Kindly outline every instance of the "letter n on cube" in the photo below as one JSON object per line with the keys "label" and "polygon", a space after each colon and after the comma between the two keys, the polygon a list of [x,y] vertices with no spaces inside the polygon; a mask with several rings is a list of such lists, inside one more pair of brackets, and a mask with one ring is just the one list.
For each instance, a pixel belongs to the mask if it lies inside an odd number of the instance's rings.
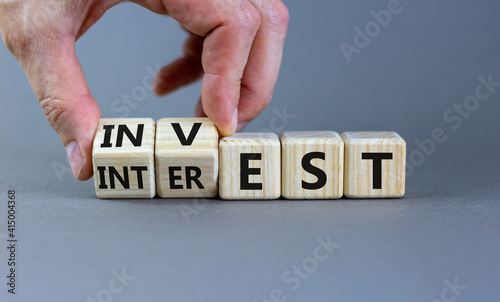
{"label": "letter n on cube", "polygon": [[96,195],[100,198],[151,198],[155,196],[154,146],[155,136],[155,121],[149,118],[135,119],[100,119],[93,143],[93,164]]}

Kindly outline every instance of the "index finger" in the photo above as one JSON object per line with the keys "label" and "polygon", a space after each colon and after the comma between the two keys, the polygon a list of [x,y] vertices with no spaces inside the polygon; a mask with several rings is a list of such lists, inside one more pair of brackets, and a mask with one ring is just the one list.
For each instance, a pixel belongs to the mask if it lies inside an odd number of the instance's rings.
{"label": "index finger", "polygon": [[165,6],[169,14],[191,32],[199,35],[206,36],[203,47],[202,62],[204,73],[201,98],[205,114],[212,119],[219,129],[221,135],[227,136],[233,134],[238,121],[238,104],[240,97],[241,81],[249,56],[253,41],[260,26],[260,15],[256,8],[246,0],[240,1],[218,0],[192,1],[174,1],[169,5],[170,1],[165,0]]}

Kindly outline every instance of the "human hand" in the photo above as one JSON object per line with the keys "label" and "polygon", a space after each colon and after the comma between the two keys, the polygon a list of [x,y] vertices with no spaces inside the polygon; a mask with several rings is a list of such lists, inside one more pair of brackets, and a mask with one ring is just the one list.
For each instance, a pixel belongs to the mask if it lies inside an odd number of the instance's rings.
{"label": "human hand", "polygon": [[[195,115],[211,117],[222,135],[231,135],[256,117],[270,102],[278,75],[288,22],[288,12],[281,0],[136,0],[135,2],[157,13],[169,15],[183,26],[190,34],[184,45],[183,57],[162,68],[155,77],[153,88],[158,95],[163,95],[203,77],[201,97],[195,109]],[[75,52],[75,42],[112,7],[124,0],[0,0],[0,30],[5,44],[22,66],[48,120],[65,145],[73,174],[78,180],[88,180],[92,175],[92,147],[93,137],[101,114],[98,106],[91,94]]]}

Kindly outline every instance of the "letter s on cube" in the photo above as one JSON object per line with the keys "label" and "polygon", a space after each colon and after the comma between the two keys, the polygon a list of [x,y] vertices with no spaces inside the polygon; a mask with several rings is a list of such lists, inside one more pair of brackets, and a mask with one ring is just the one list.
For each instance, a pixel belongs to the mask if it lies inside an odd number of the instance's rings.
{"label": "letter s on cube", "polygon": [[331,131],[295,131],[293,132],[286,132],[281,135],[282,153],[282,196],[288,199],[337,199],[342,197],[343,193],[344,163],[344,143],[338,133]]}

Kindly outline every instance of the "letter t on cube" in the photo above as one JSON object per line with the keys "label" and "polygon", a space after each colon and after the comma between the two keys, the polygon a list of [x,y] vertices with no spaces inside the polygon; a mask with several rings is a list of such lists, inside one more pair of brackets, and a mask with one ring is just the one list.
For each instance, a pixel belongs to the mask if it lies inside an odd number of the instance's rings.
{"label": "letter t on cube", "polygon": [[155,123],[151,118],[135,119],[100,119],[93,144],[93,164],[96,195],[100,198],[151,198],[155,196],[154,144],[155,140]]}
{"label": "letter t on cube", "polygon": [[344,193],[347,197],[354,198],[379,198],[402,197],[405,191],[406,143],[396,132],[346,132],[341,135],[345,145],[345,157],[344,164],[345,168],[344,185]]}

